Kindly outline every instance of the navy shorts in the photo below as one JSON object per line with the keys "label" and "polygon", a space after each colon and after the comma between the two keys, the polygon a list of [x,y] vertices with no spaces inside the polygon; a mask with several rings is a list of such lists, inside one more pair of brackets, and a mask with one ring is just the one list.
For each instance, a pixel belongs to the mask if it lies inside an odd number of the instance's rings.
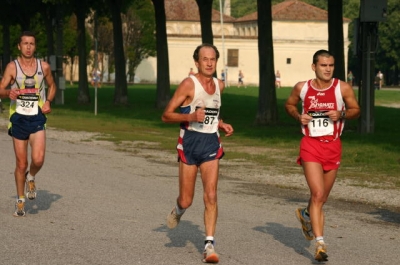
{"label": "navy shorts", "polygon": [[191,165],[196,165],[198,166],[203,163],[209,161],[222,158],[224,154],[222,146],[220,142],[219,135],[218,133],[214,133],[210,134],[206,133],[202,133],[194,131],[182,130],[181,135],[179,139],[177,147],[178,153],[178,161],[181,161],[186,164]]}
{"label": "navy shorts", "polygon": [[38,115],[28,116],[15,113],[10,117],[11,126],[8,131],[8,134],[13,137],[20,140],[25,140],[29,139],[29,135],[45,129],[45,125],[47,120],[46,116],[41,112],[41,109],[39,109]]}

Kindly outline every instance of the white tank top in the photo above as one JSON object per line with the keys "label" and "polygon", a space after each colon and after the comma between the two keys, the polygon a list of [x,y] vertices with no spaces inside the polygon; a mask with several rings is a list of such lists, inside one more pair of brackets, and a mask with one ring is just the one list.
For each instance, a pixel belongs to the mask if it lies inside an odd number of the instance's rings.
{"label": "white tank top", "polygon": [[20,94],[16,100],[11,100],[10,105],[10,117],[15,112],[19,113],[19,114],[28,116],[37,115],[40,107],[42,107],[46,99],[45,86],[45,82],[44,75],[40,60],[36,58],[36,65],[37,67],[35,73],[31,76],[26,75],[21,68],[19,64],[18,60],[14,60],[16,67],[16,75],[15,82],[11,86],[11,88],[16,88],[20,89]]}
{"label": "white tank top", "polygon": [[217,78],[213,78],[214,83],[216,88],[214,94],[208,94],[195,76],[190,76],[194,83],[195,87],[194,97],[192,101],[189,105],[183,106],[180,107],[181,113],[185,113],[189,114],[195,112],[197,108],[205,107],[205,118],[203,122],[189,122],[180,124],[183,129],[205,133],[214,133],[218,131],[219,116],[219,112],[221,105],[221,100],[219,84]]}

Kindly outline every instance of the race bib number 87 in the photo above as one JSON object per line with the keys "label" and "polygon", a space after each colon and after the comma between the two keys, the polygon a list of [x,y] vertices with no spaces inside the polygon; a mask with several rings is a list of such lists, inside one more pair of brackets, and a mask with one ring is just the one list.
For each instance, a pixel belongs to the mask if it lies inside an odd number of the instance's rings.
{"label": "race bib number 87", "polygon": [[307,113],[313,118],[307,125],[308,127],[310,136],[314,137],[330,135],[333,135],[334,131],[334,125],[332,120],[325,113],[325,111],[319,112],[315,111],[311,111]]}
{"label": "race bib number 87", "polygon": [[[204,122],[191,122],[191,128],[196,131],[207,132],[205,133],[216,132],[218,129],[218,118],[219,110],[214,108],[205,108],[205,117],[203,121]],[[198,106],[196,109],[199,108]]]}

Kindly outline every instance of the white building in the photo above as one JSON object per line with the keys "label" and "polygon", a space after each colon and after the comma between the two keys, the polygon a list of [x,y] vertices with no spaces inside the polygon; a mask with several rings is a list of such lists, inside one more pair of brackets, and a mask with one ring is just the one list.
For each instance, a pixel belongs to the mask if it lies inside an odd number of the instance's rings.
{"label": "white building", "polygon": [[[328,48],[328,12],[298,0],[287,0],[272,7],[274,52],[275,71],[280,70],[282,86],[293,86],[296,82],[316,76],[311,70],[312,58],[315,51]],[[259,81],[258,54],[258,41],[257,12],[236,19],[230,16],[229,0],[221,23],[220,13],[216,10],[212,10],[212,26],[214,37],[214,43],[218,48],[221,56],[218,63],[218,77],[221,71],[227,64],[229,85],[237,85],[239,69],[243,71],[245,77],[244,80],[246,84],[258,85]],[[197,4],[195,0],[165,0],[170,73],[170,81],[174,84],[180,83],[188,74],[190,68],[195,68],[192,55],[196,47],[201,44],[201,30],[199,13]],[[136,74],[143,82],[156,82],[156,58],[148,58],[139,65]],[[348,39],[348,31],[349,19],[343,19],[345,65],[347,65]]]}

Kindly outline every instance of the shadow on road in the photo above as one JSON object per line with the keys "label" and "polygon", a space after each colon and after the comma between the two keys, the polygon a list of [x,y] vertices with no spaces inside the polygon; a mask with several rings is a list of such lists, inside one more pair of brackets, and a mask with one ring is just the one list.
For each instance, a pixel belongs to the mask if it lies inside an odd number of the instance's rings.
{"label": "shadow on road", "polygon": [[[302,237],[302,233],[300,228],[286,227],[281,224],[268,222],[265,226],[254,227],[253,230],[260,232],[269,234],[273,236],[275,240],[281,243],[287,247],[292,248],[295,252],[300,254],[308,258],[313,262],[315,261],[313,255],[309,250],[312,241],[308,241]],[[301,239],[297,241],[297,237]]]}
{"label": "shadow on road", "polygon": [[37,197],[35,200],[31,200],[27,199],[25,205],[25,211],[30,214],[38,214],[40,210],[41,211],[46,211],[50,208],[52,203],[60,199],[62,196],[57,194],[53,194],[46,190],[37,190]]}
{"label": "shadow on road", "polygon": [[204,242],[202,240],[204,237],[204,232],[200,229],[198,225],[193,225],[192,222],[188,221],[181,220],[178,226],[174,229],[170,229],[165,225],[161,226],[153,231],[160,232],[165,232],[170,239],[170,243],[165,244],[166,247],[185,247],[189,241],[196,247],[199,253],[203,253],[204,246]]}

